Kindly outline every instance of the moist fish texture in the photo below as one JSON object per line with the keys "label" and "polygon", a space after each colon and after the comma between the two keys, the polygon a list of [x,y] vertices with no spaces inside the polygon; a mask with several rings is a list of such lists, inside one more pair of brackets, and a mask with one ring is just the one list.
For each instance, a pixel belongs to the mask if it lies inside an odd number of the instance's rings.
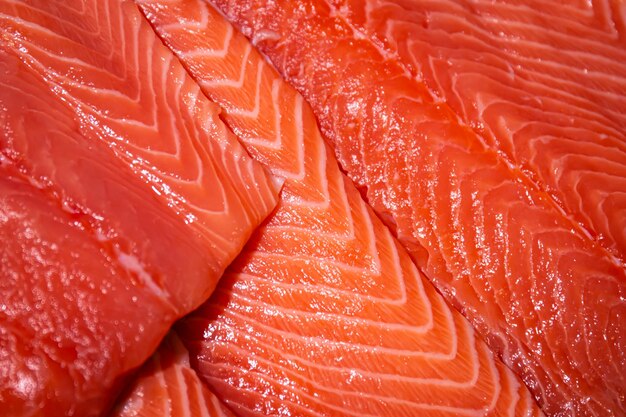
{"label": "moist fish texture", "polygon": [[496,360],[465,319],[447,305],[431,284],[423,278],[406,252],[366,204],[350,180],[342,174],[336,160],[323,141],[310,108],[293,88],[289,87],[242,35],[203,1],[139,1],[143,11],[167,45],[173,49],[210,98],[222,105],[224,120],[241,139],[252,155],[285,181],[277,211],[255,233],[240,256],[230,266],[211,299],[175,327],[190,353],[190,363],[202,379],[238,416],[288,415],[301,416],[431,416],[542,415],[527,389],[513,373]]}
{"label": "moist fish texture", "polygon": [[[309,101],[325,136],[331,143],[342,167],[355,182],[377,213],[391,228],[438,290],[468,318],[494,351],[524,380],[544,409],[554,415],[623,415],[626,411],[626,325],[626,280],[623,264],[548,193],[539,186],[536,178],[511,163],[512,159],[461,122],[459,115],[443,99],[432,95],[427,84],[411,73],[399,58],[343,17],[347,11],[325,1],[235,1],[217,0],[213,2],[260,48],[278,69]],[[615,192],[610,199],[620,200],[621,192]],[[607,68],[616,65],[609,58]],[[581,119],[581,129],[589,124]]]}
{"label": "moist fish texture", "polygon": [[189,354],[175,332],[170,332],[150,359],[144,364],[125,394],[120,398],[110,417],[162,417],[166,416],[177,417],[235,417],[232,413],[202,382],[195,371],[190,367]]}
{"label": "moist fish texture", "polygon": [[[0,373],[0,407],[7,416],[96,416],[109,407],[125,376],[153,352],[173,321],[206,301],[226,266],[235,258],[253,230],[276,205],[279,183],[248,155],[218,116],[218,107],[209,101],[167,48],[158,39],[133,2],[0,2],[0,154],[22,182],[31,185],[19,194],[35,193],[33,210],[45,211],[41,198],[68,215],[49,218],[39,214],[32,215],[43,220],[15,229],[16,239],[0,246],[2,290],[0,369],[12,371]],[[0,216],[9,231],[16,227],[18,208],[10,208],[10,217]]]}
{"label": "moist fish texture", "polygon": [[473,129],[488,147],[500,153],[508,163],[525,173],[537,186],[551,195],[567,214],[579,223],[622,263],[626,258],[626,129],[626,31],[623,25],[626,14],[626,7],[623,1],[570,2],[526,0],[522,2],[509,0],[493,2],[352,0],[348,1],[332,0],[333,11],[355,30],[383,47],[384,54],[395,60],[415,78],[423,82],[432,96],[448,104],[463,124]]}
{"label": "moist fish texture", "polygon": [[127,369],[138,366],[145,358],[138,346],[148,349],[158,345],[161,334],[153,330],[174,319],[175,313],[170,305],[149,288],[136,284],[134,274],[102,249],[102,245],[77,225],[77,216],[64,209],[49,195],[49,191],[35,185],[3,157],[0,161],[0,260],[2,307],[0,318],[0,405],[4,416],[34,416],[93,415],[107,406],[102,390],[120,387],[118,376]]}

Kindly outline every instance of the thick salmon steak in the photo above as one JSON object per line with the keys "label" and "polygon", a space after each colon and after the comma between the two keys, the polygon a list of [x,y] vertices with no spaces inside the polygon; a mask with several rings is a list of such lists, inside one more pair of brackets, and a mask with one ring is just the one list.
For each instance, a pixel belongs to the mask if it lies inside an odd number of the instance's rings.
{"label": "thick salmon steak", "polygon": [[138,366],[153,352],[173,321],[205,302],[227,265],[236,257],[253,230],[276,205],[279,184],[249,156],[229,129],[218,119],[219,108],[208,100],[170,51],[160,41],[134,3],[123,1],[40,1],[20,2],[0,1],[0,157],[13,171],[1,194],[0,301],[0,403],[3,416],[95,416],[107,408],[126,374]]}
{"label": "thick salmon steak", "polygon": [[342,174],[332,153],[323,141],[310,107],[264,60],[254,47],[215,11],[200,0],[145,0],[138,2],[159,35],[172,48],[209,97],[222,105],[224,120],[241,139],[250,153],[276,175],[286,179],[277,210],[256,232],[240,256],[230,266],[211,299],[175,327],[190,353],[190,363],[203,380],[239,416],[291,415],[296,416],[415,416],[542,415],[531,396],[519,379],[492,355],[465,319],[451,308],[424,278],[405,251],[365,202],[350,180]]}
{"label": "thick salmon steak", "polygon": [[626,414],[626,277],[622,256],[625,210],[624,130],[625,88],[623,2],[443,1],[354,2],[273,0],[213,1],[264,53],[309,102],[342,167],[441,293],[463,313],[505,363],[521,376],[545,410],[551,413],[618,416]]}

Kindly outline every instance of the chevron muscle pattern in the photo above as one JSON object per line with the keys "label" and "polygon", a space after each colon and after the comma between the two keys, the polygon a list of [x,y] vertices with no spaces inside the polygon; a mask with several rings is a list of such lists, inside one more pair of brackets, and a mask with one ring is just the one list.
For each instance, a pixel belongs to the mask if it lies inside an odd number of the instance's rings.
{"label": "chevron muscle pattern", "polygon": [[[381,28],[382,20],[369,21],[367,29],[386,36],[383,43],[347,20],[355,13],[324,1],[304,0],[213,1],[271,60],[277,68],[310,102],[324,134],[334,146],[339,162],[366,195],[369,203],[387,223],[436,287],[467,317],[504,361],[522,377],[542,406],[551,413],[590,415],[623,415],[626,409],[626,329],[622,322],[626,309],[626,277],[622,263],[606,251],[619,245],[608,244],[608,235],[599,242],[555,202],[555,197],[539,186],[551,185],[511,164],[521,151],[487,142],[459,120],[459,115],[443,99],[432,95],[433,87],[415,76],[427,66],[416,57],[407,64],[387,49],[396,46],[399,52],[411,51],[408,38],[401,40],[391,21],[389,27]],[[592,117],[569,115],[580,121],[580,133],[589,128],[592,119],[606,122],[606,141],[600,146],[590,136],[590,152],[618,145],[612,158],[621,158],[621,140],[617,135],[621,113],[608,108]],[[607,60],[604,70],[612,79],[593,94],[621,106],[624,97],[615,90],[622,84],[613,60]],[[606,48],[616,53],[624,28],[616,23],[614,32],[606,35]],[[397,7],[366,9],[365,17],[402,6],[411,11],[419,3],[400,1]],[[482,14],[488,22],[501,9],[500,2],[488,2]],[[421,22],[436,37],[439,23],[436,15]],[[604,158],[599,163],[619,177],[622,167]],[[555,174],[575,175],[575,171],[562,171],[555,165]],[[492,104],[492,96],[484,96],[481,103]],[[618,22],[615,12],[604,22]],[[458,20],[459,30],[471,23]],[[579,216],[597,216],[584,209]],[[605,222],[620,227],[613,217]],[[507,30],[516,31],[515,24],[507,24]],[[469,8],[483,4],[463,2]],[[604,217],[620,216],[619,210]],[[474,111],[484,114],[482,104]],[[543,151],[539,157],[552,158]],[[544,79],[552,75],[544,70]]]}
{"label": "chevron muscle pattern", "polygon": [[160,345],[159,349],[144,365],[127,393],[120,399],[116,408],[109,417],[234,417],[231,411],[227,409],[215,395],[204,385],[190,365],[188,353],[175,332],[171,332]]}
{"label": "chevron muscle pattern", "polygon": [[347,23],[379,44],[415,77],[425,83],[433,96],[448,103],[464,124],[474,129],[487,145],[506,157],[508,163],[528,175],[531,180],[548,193],[605,248],[622,261],[626,260],[626,79],[626,35],[621,19],[619,3],[605,0],[564,5],[558,1],[434,1],[334,0],[334,13],[341,14]]}
{"label": "chevron muscle pattern", "polygon": [[358,191],[340,171],[336,161],[323,142],[309,106],[218,13],[199,0],[143,0],[138,3],[167,45],[173,49],[209,96],[224,108],[224,120],[243,140],[249,152],[276,174],[286,179],[278,209],[252,239],[219,284],[212,298],[177,327],[191,354],[191,364],[218,395],[240,416],[288,415],[307,416],[424,416],[541,415],[527,390],[512,373],[492,357],[485,344],[476,338],[470,324],[450,307],[418,271],[407,254],[362,199]]}
{"label": "chevron muscle pattern", "polygon": [[262,166],[251,158],[219,118],[217,105],[210,103],[171,52],[161,42],[134,3],[122,1],[7,1],[0,1],[0,175],[4,180],[0,209],[0,408],[5,416],[100,416],[110,405],[127,375],[149,357],[174,321],[206,300],[226,267],[239,252],[253,230],[275,206],[279,187]]}
{"label": "chevron muscle pattern", "polygon": [[[58,96],[74,110],[83,130],[90,131],[90,136],[105,142],[113,153],[154,190],[154,196],[188,224],[189,228],[209,243],[205,248],[215,262],[215,279],[246,240],[240,239],[241,231],[253,229],[275,205],[276,186],[269,182],[262,168],[247,155],[236,139],[219,120],[217,107],[203,96],[198,86],[187,74],[176,58],[160,41],[131,0],[89,1],[8,0],[0,3],[0,26],[3,45],[12,51],[49,85]],[[170,288],[171,295],[186,311],[194,307],[187,296],[198,291]],[[203,289],[200,294],[208,295],[208,289]]]}

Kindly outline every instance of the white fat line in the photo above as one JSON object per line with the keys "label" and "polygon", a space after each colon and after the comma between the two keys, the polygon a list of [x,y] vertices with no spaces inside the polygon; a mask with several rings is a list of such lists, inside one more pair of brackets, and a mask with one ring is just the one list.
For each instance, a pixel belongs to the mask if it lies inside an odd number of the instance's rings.
{"label": "white fat line", "polygon": [[121,266],[126,270],[134,274],[145,284],[148,289],[160,298],[170,303],[170,295],[162,288],[157,285],[150,274],[145,270],[142,264],[136,256],[125,253],[116,248],[115,251],[117,255],[117,258]]}
{"label": "white fat line", "polygon": [[[386,397],[378,394],[368,394],[328,388],[317,383],[311,379],[298,374],[297,379],[303,379],[318,390],[322,391],[341,398],[350,397],[358,397],[361,401],[365,399],[379,403],[386,404],[391,403],[399,407],[404,407],[415,409],[446,412],[452,415],[481,417],[485,415],[485,409],[469,409],[450,406],[443,406],[416,402],[397,398],[389,396]],[[320,405],[352,416],[361,417],[365,415],[361,412],[357,412],[324,401],[317,396],[306,393],[301,387],[284,386],[284,382],[264,373],[248,370],[241,367],[223,363],[218,365],[213,365],[212,368],[222,368],[234,373],[242,373],[246,375],[250,378],[266,380],[280,386],[298,396],[306,398],[312,402]],[[204,379],[216,381],[238,391],[248,392],[254,395],[259,395],[258,392],[247,388],[231,386],[221,378],[206,375]],[[292,401],[281,398],[282,401],[293,404]],[[246,352],[246,358],[250,354]],[[294,404],[299,407],[303,407],[297,404]]]}

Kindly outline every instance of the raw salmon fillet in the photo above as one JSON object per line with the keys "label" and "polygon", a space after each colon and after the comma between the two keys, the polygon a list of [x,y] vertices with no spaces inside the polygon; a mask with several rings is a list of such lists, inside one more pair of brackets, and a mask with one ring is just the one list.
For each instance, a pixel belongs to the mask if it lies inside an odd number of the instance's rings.
{"label": "raw salmon fillet", "polygon": [[110,417],[234,417],[232,413],[221,402],[202,382],[190,365],[189,354],[174,331],[166,336],[159,348],[141,369],[125,395],[121,398]]}
{"label": "raw salmon fillet", "polygon": [[503,364],[495,360],[485,344],[477,338],[469,323],[448,305],[416,268],[409,256],[363,200],[355,186],[340,172],[337,162],[324,143],[311,110],[296,91],[287,85],[245,38],[234,30],[218,13],[199,0],[145,0],[138,3],[159,34],[184,63],[208,95],[224,108],[223,119],[244,142],[249,151],[275,174],[286,179],[277,210],[256,233],[222,279],[211,299],[175,327],[190,352],[190,363],[207,384],[238,416],[288,415],[299,416],[425,416],[542,415],[526,388]]}
{"label": "raw salmon fillet", "polygon": [[333,0],[333,11],[340,14],[346,23],[378,44],[416,79],[423,81],[431,95],[449,105],[464,125],[473,129],[488,147],[500,153],[508,163],[525,173],[531,181],[554,198],[559,206],[622,262],[626,260],[626,69],[626,3],[619,1],[580,2],[499,0],[495,2],[430,1]]}
{"label": "raw salmon fillet", "polygon": [[[323,1],[237,1],[215,0],[221,11],[240,27],[311,104],[325,136],[332,144],[338,159],[350,178],[354,180],[372,206],[391,228],[438,290],[465,315],[494,350],[524,380],[544,409],[552,414],[575,415],[624,415],[626,410],[626,278],[623,265],[544,190],[497,148],[488,145],[476,131],[462,123],[452,107],[430,93],[427,83],[416,78],[398,57],[347,21],[343,14],[350,12]],[[610,230],[621,226],[607,218]],[[613,165],[600,159],[599,164]]]}
{"label": "raw salmon fillet", "polygon": [[253,230],[276,205],[278,190],[274,179],[248,155],[218,116],[218,107],[208,100],[169,50],[160,41],[133,2],[9,2],[0,2],[0,157],[11,166],[17,179],[4,186],[11,190],[2,206],[0,258],[0,408],[2,416],[94,416],[106,409],[129,371],[139,366],[153,352],[173,321],[206,301],[226,266],[235,258]]}
{"label": "raw salmon fillet", "polygon": [[35,186],[2,157],[0,161],[0,266],[2,306],[0,314],[0,404],[3,417],[33,416],[94,415],[106,405],[101,391],[119,386],[117,378],[124,370],[138,365],[145,359],[146,351],[158,345],[163,326],[174,319],[175,313],[169,304],[148,287],[136,284],[136,274],[102,249],[102,244],[76,225],[78,216],[67,211],[51,196],[48,190]]}

